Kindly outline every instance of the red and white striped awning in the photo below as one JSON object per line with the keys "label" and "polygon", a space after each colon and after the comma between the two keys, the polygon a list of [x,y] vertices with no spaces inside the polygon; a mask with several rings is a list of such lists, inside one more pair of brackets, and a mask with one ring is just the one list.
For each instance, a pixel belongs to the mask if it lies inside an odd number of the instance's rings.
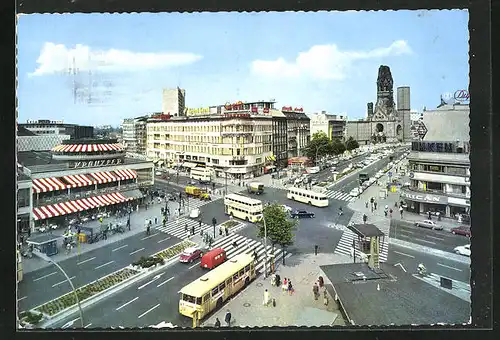
{"label": "red and white striped awning", "polygon": [[33,179],[32,184],[33,182],[33,190],[37,193],[44,192],[48,192],[58,190],[63,190],[70,186],[65,184],[57,178],[55,177],[51,177],[49,178]]}
{"label": "red and white striped awning", "polygon": [[137,178],[137,172],[134,170],[126,169],[124,170],[115,170],[114,172],[118,177],[120,180],[124,180]]}
{"label": "red and white striped awning", "polygon": [[115,175],[108,171],[106,171],[104,172],[91,173],[90,175],[100,184],[103,183],[107,183],[111,182],[118,181],[118,179]]}
{"label": "red and white striped awning", "polygon": [[71,187],[79,187],[93,185],[97,183],[97,181],[90,179],[85,175],[81,174],[77,175],[73,175],[63,176],[62,178],[71,185],[69,186]]}
{"label": "red and white striped awning", "polygon": [[116,143],[110,144],[65,144],[59,145],[53,148],[52,147],[52,151],[57,152],[90,152],[115,151],[123,151],[124,149],[122,144]]}
{"label": "red and white striped awning", "polygon": [[70,201],[34,208],[33,211],[35,220],[41,220],[53,217],[60,216],[77,212],[114,204],[122,203],[134,199],[132,198],[128,198],[119,193],[113,193]]}

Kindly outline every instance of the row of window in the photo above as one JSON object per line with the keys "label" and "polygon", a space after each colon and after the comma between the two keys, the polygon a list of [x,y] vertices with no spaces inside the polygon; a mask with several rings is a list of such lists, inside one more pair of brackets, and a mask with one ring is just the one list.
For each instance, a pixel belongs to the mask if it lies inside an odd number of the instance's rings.
{"label": "row of window", "polygon": [[263,124],[241,125],[236,123],[232,124],[224,124],[224,126],[219,122],[215,125],[209,124],[207,121],[202,123],[198,123],[195,125],[162,125],[158,124],[148,125],[147,128],[148,134],[155,132],[185,132],[189,133],[196,132],[229,132],[240,131],[244,126],[247,130],[249,128],[251,132],[261,132],[272,131],[272,124]]}
{"label": "row of window", "polygon": [[318,195],[311,193],[313,192],[307,193],[301,191],[297,191],[292,189],[289,189],[289,193],[294,195],[295,196],[305,197],[308,198],[316,200],[328,200],[328,197],[324,195]]}
{"label": "row of window", "polygon": [[255,200],[248,198],[247,200],[243,199],[239,199],[227,197],[225,199],[225,203],[235,203],[250,207],[257,207],[262,206],[262,202],[261,201]]}
{"label": "row of window", "polygon": [[468,176],[468,168],[466,167],[449,166],[443,165],[425,164],[419,163],[409,162],[409,166],[410,170],[419,171],[423,171],[441,173],[453,175]]}
{"label": "row of window", "polygon": [[239,148],[217,148],[208,146],[188,145],[177,145],[173,144],[168,147],[157,145],[152,146],[148,145],[148,149],[164,150],[170,153],[200,153],[205,154],[225,156],[256,155],[260,155],[264,153],[272,151],[272,145],[265,145],[261,147]]}
{"label": "row of window", "polygon": [[262,143],[272,143],[272,134],[267,135],[248,135],[242,136],[238,135],[232,136],[218,136],[196,135],[157,135],[149,136],[147,142],[150,143],[156,142],[157,143],[184,142],[196,142],[208,144],[239,144]]}

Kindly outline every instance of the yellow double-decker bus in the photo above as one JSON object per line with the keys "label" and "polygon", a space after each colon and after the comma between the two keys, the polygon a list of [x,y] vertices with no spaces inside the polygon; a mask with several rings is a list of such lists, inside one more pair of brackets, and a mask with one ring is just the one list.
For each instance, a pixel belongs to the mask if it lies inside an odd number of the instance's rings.
{"label": "yellow double-decker bus", "polygon": [[257,222],[261,218],[263,210],[263,205],[261,200],[253,199],[242,195],[234,194],[227,194],[224,198],[225,212],[227,215],[248,221],[253,222]]}
{"label": "yellow double-decker bus", "polygon": [[249,254],[239,254],[184,287],[180,290],[179,313],[185,316],[198,320],[202,319],[213,310],[221,308],[224,302],[243,288],[247,286],[256,276],[255,264],[253,255]]}

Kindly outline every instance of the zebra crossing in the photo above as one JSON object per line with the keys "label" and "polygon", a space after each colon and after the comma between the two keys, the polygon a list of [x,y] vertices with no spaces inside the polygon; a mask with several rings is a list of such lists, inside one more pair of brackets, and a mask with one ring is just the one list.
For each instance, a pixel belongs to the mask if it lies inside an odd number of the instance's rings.
{"label": "zebra crossing", "polygon": [[193,209],[202,207],[203,206],[212,202],[219,201],[217,200],[222,199],[222,196],[217,196],[213,195],[211,200],[202,200],[195,198],[188,198],[186,201],[185,199],[183,205],[188,211],[188,213]]}
{"label": "zebra crossing", "polygon": [[[202,222],[200,228],[200,222],[190,218],[186,216],[183,216],[178,219],[169,220],[165,225],[166,226],[161,225],[156,227],[155,229],[162,232],[178,238],[185,239],[189,237],[187,233],[190,233],[192,228],[194,227],[195,235],[200,233],[202,229],[204,233],[209,232],[211,236],[213,230],[213,226],[206,223]],[[230,228],[231,234],[247,226],[243,223],[238,226]],[[218,236],[218,232],[219,226],[216,226],[216,236]],[[186,224],[188,231],[186,233]]]}
{"label": "zebra crossing", "polygon": [[347,193],[339,191],[330,190],[326,190],[324,193],[330,198],[332,199],[344,201],[351,202],[355,201],[357,199],[354,197],[352,197]]}
{"label": "zebra crossing", "polygon": [[[342,235],[340,239],[334,252],[340,255],[353,256],[354,251],[353,250],[353,240],[356,240],[355,244],[356,254],[358,258],[362,256],[357,240],[358,236],[350,230],[346,229]],[[388,241],[380,243],[380,247],[379,262],[386,262],[388,257]]]}

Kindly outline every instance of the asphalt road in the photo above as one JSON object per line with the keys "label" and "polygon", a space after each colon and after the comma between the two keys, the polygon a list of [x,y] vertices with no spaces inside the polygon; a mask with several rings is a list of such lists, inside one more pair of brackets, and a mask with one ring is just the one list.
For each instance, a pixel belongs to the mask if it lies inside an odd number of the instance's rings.
{"label": "asphalt road", "polygon": [[[125,239],[108,244],[78,256],[62,261],[58,263],[72,280],[74,286],[79,287],[122,268],[137,260],[142,256],[148,256],[181,241],[181,240],[153,230],[149,238],[143,233],[139,233]],[[23,280],[18,286],[19,310],[25,310],[35,307],[69,292],[70,286],[61,272],[54,266],[49,266],[42,269],[25,274]]]}
{"label": "asphalt road", "polygon": [[445,230],[438,231],[414,226],[414,223],[406,221],[396,220],[392,220],[389,235],[390,237],[436,249],[453,253],[453,249],[458,246],[461,246],[469,243],[469,239],[467,237],[459,235],[455,235]]}
{"label": "asphalt road", "polygon": [[395,265],[393,264],[401,263],[405,268],[409,272],[415,273],[419,263],[423,263],[427,269],[428,272],[440,275],[456,280],[464,282],[470,282],[470,265],[430,254],[392,244],[389,247],[388,259],[387,263]]}

